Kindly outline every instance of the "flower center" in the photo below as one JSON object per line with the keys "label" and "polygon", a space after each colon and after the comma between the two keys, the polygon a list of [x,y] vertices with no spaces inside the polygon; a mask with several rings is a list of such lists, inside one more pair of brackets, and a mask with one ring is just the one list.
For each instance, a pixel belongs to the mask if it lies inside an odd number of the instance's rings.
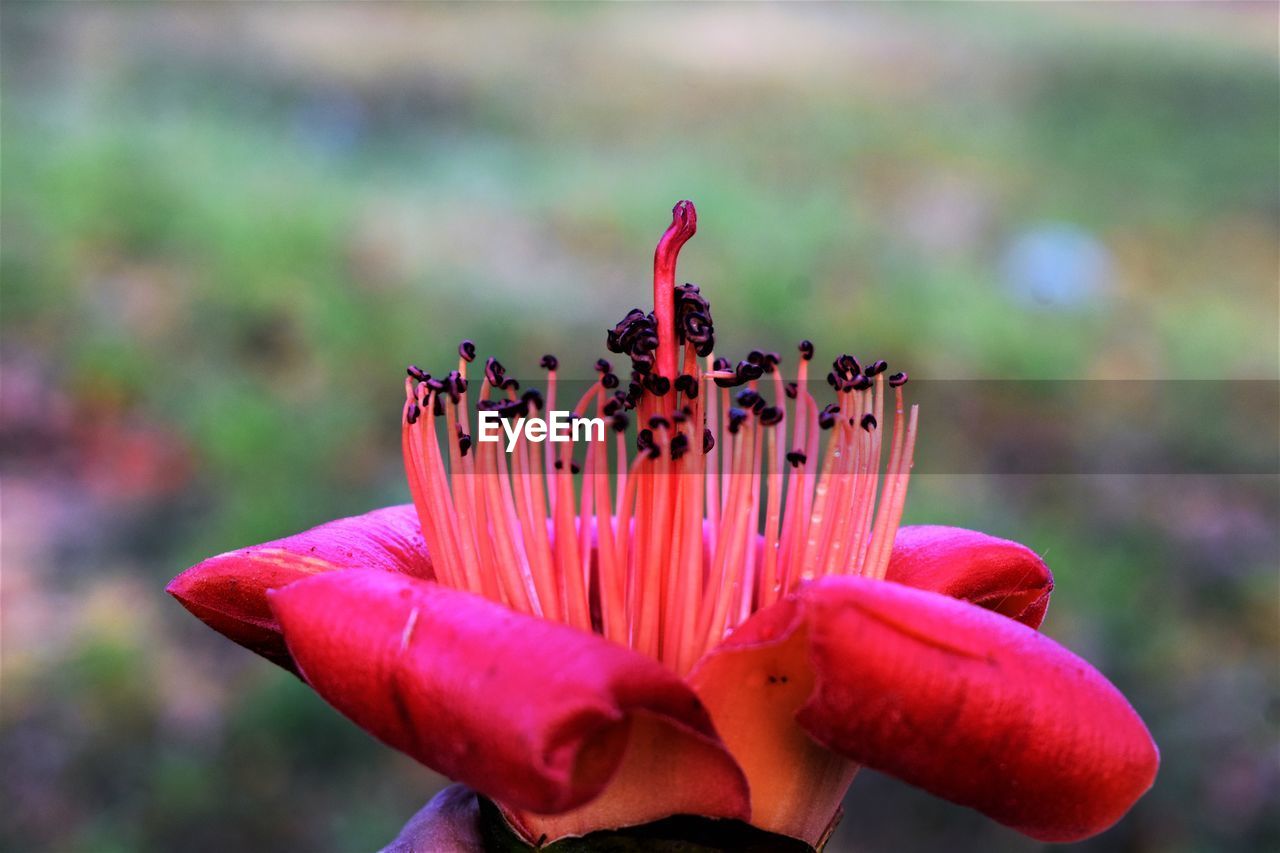
{"label": "flower center", "polygon": [[[682,674],[741,621],[803,582],[834,573],[883,578],[904,505],[916,437],[917,407],[904,407],[905,373],[888,374],[884,360],[863,365],[851,355],[839,355],[826,378],[835,400],[820,409],[808,385],[814,345],[803,340],[795,381],[784,381],[778,353],[755,351],[736,363],[715,356],[710,305],[694,284],[674,285],[677,254],[697,228],[693,203],[681,201],[655,252],[653,313],[632,309],[607,335],[607,349],[631,360],[627,387],[606,359],[596,362],[597,376],[571,410],[573,417],[601,417],[611,426],[613,441],[572,440],[536,443],[537,432],[518,425],[556,411],[558,361],[545,355],[546,393],[521,389],[495,358],[488,359],[475,392],[467,372],[477,353],[472,341],[461,342],[457,368],[440,379],[409,366],[402,420],[402,445],[408,481],[439,582],[502,602],[515,610],[591,630],[657,658]],[[477,415],[502,420],[509,442],[473,441],[471,393]],[[891,436],[885,437],[885,405],[893,407]],[[633,420],[635,424],[634,453],[627,446]]]}

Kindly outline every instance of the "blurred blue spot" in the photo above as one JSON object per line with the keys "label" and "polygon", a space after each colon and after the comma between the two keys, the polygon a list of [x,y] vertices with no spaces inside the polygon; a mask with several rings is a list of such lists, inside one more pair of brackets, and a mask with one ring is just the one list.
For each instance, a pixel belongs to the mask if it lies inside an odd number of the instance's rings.
{"label": "blurred blue spot", "polygon": [[1018,301],[1031,307],[1061,310],[1080,308],[1098,301],[1105,297],[1111,283],[1112,263],[1109,251],[1093,234],[1079,227],[1063,224],[1042,224],[1025,230],[1018,234],[1002,255],[1000,262],[1000,274],[1009,293]]}
{"label": "blurred blue spot", "polygon": [[359,143],[364,134],[366,123],[365,109],[360,99],[344,91],[331,89],[316,93],[305,99],[294,111],[293,122],[295,133],[302,143],[323,154],[334,156],[348,155]]}

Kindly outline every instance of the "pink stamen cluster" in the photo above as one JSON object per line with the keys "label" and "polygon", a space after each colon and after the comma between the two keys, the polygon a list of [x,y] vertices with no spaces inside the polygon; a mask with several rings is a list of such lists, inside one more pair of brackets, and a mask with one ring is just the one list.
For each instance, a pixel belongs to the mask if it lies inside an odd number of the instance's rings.
{"label": "pink stamen cluster", "polygon": [[[904,405],[905,373],[888,376],[883,360],[864,366],[847,354],[836,359],[827,378],[836,400],[820,410],[807,385],[813,344],[802,342],[796,381],[784,382],[776,353],[753,352],[736,366],[714,356],[709,306],[692,285],[675,286],[675,265],[680,248],[696,231],[696,211],[688,201],[679,203],[655,253],[654,313],[632,312],[609,335],[609,346],[632,358],[632,380],[625,391],[608,361],[597,361],[598,377],[572,409],[576,415],[609,418],[614,428],[613,452],[608,442],[546,443],[540,454],[522,434],[509,455],[502,443],[472,442],[468,370],[476,351],[470,340],[460,344],[458,368],[440,380],[410,366],[402,422],[403,455],[411,491],[440,583],[479,594],[525,613],[591,630],[652,656],[683,673],[745,618],[805,581],[837,573],[883,578],[903,509],[913,457],[918,408]],[[555,407],[558,363],[548,355],[546,395],[524,391],[494,358],[487,361],[475,404],[505,417],[541,416]],[[893,436],[882,442],[886,396],[893,391]],[[626,435],[632,415],[637,419],[636,453],[629,453]]]}

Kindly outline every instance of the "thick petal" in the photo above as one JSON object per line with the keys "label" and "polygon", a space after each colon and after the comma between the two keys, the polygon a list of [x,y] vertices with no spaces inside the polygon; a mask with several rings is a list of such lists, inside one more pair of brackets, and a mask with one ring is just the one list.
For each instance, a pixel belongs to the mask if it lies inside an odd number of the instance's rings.
{"label": "thick petal", "polygon": [[816,684],[805,631],[795,629],[795,600],[787,600],[743,624],[727,641],[704,656],[687,678],[712,715],[716,728],[747,776],[750,788],[752,824],[768,831],[800,839],[819,850],[839,817],[841,802],[857,770],[856,764],[816,743],[797,722],[796,715],[812,694]]}
{"label": "thick petal", "polygon": [[439,793],[405,825],[395,840],[379,853],[484,853],[485,848],[479,824],[479,806],[475,792],[462,785],[452,785]]}
{"label": "thick petal", "polygon": [[[341,712],[386,743],[515,810],[554,815],[580,807],[599,796],[613,778],[628,779],[628,754],[651,772],[641,780],[651,799],[663,800],[663,808],[696,807],[704,814],[745,818],[748,806],[745,779],[718,737],[698,697],[675,674],[649,658],[585,632],[516,613],[483,598],[419,580],[378,571],[350,571],[307,578],[268,595],[290,650],[308,684]],[[614,825],[654,819],[639,790],[636,801],[615,802]],[[670,803],[671,791],[681,792],[683,802]],[[668,751],[655,763],[659,747]]]}
{"label": "thick petal", "polygon": [[817,686],[796,719],[817,741],[852,760],[890,774],[950,800],[974,808],[1039,840],[1062,842],[1085,838],[1112,826],[1154,782],[1159,753],[1144,724],[1120,692],[1086,662],[1029,627],[959,600],[890,583],[840,576],[805,586],[794,600],[793,630],[806,630]]}
{"label": "thick petal", "polygon": [[290,670],[294,668],[267,600],[266,593],[303,578],[340,569],[373,568],[430,578],[432,570],[413,505],[398,505],[324,524],[299,534],[209,558],[172,579],[166,590],[194,615],[230,639]]}
{"label": "thick petal", "polygon": [[942,526],[909,526],[898,529],[886,574],[887,580],[961,599],[997,612],[1035,628],[1043,621],[1053,587],[1053,576],[1041,558],[1025,545],[962,528]]}

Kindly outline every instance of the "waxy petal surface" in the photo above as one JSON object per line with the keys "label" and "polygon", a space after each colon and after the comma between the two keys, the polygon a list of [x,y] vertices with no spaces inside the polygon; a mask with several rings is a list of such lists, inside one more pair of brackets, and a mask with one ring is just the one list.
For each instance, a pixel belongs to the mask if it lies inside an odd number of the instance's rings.
{"label": "waxy petal surface", "polygon": [[[1089,664],[1033,629],[1000,615],[941,595],[854,576],[819,580],[777,606],[795,608],[790,630],[805,630],[817,686],[796,719],[818,742],[854,761],[882,771],[985,814],[1036,839],[1059,842],[1083,839],[1112,826],[1152,784],[1159,762],[1158,751],[1141,719],[1120,692]],[[754,618],[781,621],[767,610]]]}
{"label": "waxy petal surface", "polygon": [[963,528],[927,525],[900,527],[895,539],[885,579],[908,586],[966,600],[1037,629],[1043,620],[1054,584],[1052,573],[1035,552],[1021,544]]}
{"label": "waxy petal surface", "polygon": [[751,619],[700,660],[687,678],[710,712],[719,733],[746,774],[750,787],[752,824],[768,831],[800,839],[818,849],[834,827],[842,800],[856,772],[858,765],[816,743],[796,721],[796,714],[811,697],[816,683],[805,629],[795,621],[795,600],[786,600]]}
{"label": "waxy petal surface", "polygon": [[432,577],[432,568],[420,530],[418,517],[413,505],[398,505],[327,523],[295,535],[210,558],[181,573],[166,588],[188,611],[228,638],[286,668],[294,669],[276,619],[267,603],[267,592],[320,573],[353,568],[373,568],[427,578]]}
{"label": "waxy petal surface", "polygon": [[[269,594],[293,659],[310,685],[337,709],[383,741],[510,808],[543,814],[564,813],[594,800],[625,765],[634,726],[646,743],[690,741],[690,748],[668,752],[663,761],[697,783],[691,807],[715,805],[728,816],[745,817],[748,807],[745,779],[716,734],[708,714],[692,690],[672,672],[651,659],[592,634],[517,613],[480,597],[401,575],[378,571],[350,571],[310,577]],[[661,778],[645,779],[655,796],[663,795]],[[655,724],[672,732],[667,742],[652,729]],[[639,759],[651,759],[652,745],[646,745]]]}

